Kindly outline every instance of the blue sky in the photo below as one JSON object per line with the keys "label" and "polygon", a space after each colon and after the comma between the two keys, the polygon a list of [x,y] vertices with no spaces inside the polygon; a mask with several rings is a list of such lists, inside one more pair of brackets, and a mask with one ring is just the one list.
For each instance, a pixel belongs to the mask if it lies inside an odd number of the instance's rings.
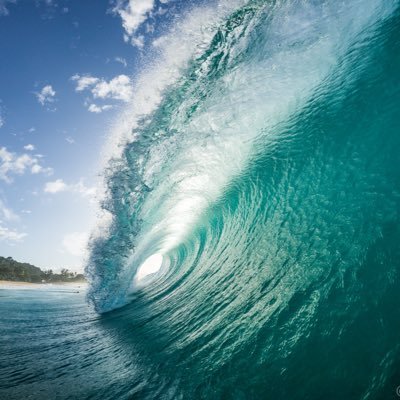
{"label": "blue sky", "polygon": [[102,165],[101,153],[111,125],[121,111],[134,97],[132,85],[140,69],[152,39],[157,37],[178,13],[183,2],[168,0],[127,0],[119,1],[97,0],[0,0],[0,251],[1,255],[32,263],[42,268],[68,268],[78,271],[82,269],[85,243],[95,221],[96,205],[96,190]]}

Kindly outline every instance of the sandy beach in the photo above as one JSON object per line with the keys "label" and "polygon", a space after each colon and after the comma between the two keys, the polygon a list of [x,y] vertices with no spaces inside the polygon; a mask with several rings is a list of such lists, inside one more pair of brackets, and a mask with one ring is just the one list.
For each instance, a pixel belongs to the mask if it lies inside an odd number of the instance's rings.
{"label": "sandy beach", "polygon": [[0,287],[5,286],[16,286],[14,287],[23,286],[30,286],[34,287],[42,284],[37,283],[25,282],[20,281],[18,282],[14,281],[10,281],[0,280]]}
{"label": "sandy beach", "polygon": [[87,283],[85,282],[68,282],[46,283],[36,283],[17,281],[10,281],[0,280],[0,289],[17,289],[15,288],[22,289],[43,289],[47,287],[62,286],[86,287]]}

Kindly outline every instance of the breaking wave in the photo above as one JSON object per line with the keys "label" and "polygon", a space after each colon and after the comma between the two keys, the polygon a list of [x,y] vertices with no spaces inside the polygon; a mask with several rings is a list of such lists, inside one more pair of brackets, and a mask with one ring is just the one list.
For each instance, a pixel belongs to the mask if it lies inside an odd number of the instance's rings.
{"label": "breaking wave", "polygon": [[[379,398],[395,389],[394,370],[399,367],[398,318],[394,318],[399,305],[400,218],[399,124],[400,13],[397,0],[255,1],[219,2],[193,8],[163,37],[156,41],[154,51],[137,80],[133,104],[122,114],[108,145],[112,149],[105,173],[106,192],[102,205],[105,219],[92,236],[90,257],[86,271],[92,284],[88,297],[100,314],[120,308],[104,318],[115,318],[131,333],[154,366],[153,388],[143,393],[141,398],[156,398],[162,389],[164,398],[279,398],[331,398]],[[168,369],[170,378],[160,378]],[[388,340],[380,342],[375,338],[384,336]]]}

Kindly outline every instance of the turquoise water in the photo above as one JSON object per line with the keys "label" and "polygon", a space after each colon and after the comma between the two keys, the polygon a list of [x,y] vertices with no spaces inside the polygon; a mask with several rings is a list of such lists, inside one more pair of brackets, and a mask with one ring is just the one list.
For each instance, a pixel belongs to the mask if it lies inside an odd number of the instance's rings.
{"label": "turquoise water", "polygon": [[116,149],[105,170],[104,220],[93,234],[87,272],[90,282],[86,305],[82,294],[32,292],[31,297],[5,295],[7,302],[1,302],[0,327],[2,342],[0,392],[13,399],[31,392],[34,398],[43,398],[56,389],[59,398],[126,399],[394,399],[400,382],[400,245],[400,117],[400,10],[398,1],[385,0],[311,1],[238,1],[191,10],[147,62],[135,88],[136,98],[111,136]]}

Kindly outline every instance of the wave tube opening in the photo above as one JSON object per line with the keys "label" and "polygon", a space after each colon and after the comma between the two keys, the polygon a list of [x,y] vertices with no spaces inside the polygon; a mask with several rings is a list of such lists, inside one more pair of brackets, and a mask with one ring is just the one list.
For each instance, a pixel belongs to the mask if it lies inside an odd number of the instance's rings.
{"label": "wave tube opening", "polygon": [[163,263],[163,257],[160,253],[156,253],[147,258],[139,267],[135,277],[135,280],[139,282],[150,275],[152,275],[156,274],[160,270]]}

